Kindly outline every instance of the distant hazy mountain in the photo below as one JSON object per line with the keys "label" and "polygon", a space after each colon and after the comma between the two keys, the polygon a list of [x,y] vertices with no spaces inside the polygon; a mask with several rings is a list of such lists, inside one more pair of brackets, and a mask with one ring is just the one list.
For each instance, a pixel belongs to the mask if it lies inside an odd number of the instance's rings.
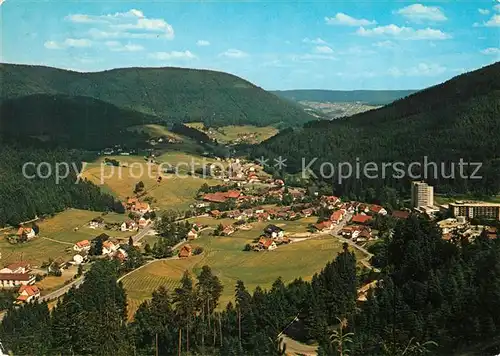
{"label": "distant hazy mountain", "polygon": [[394,101],[405,97],[416,92],[418,90],[356,90],[352,91],[332,90],[285,90],[283,91],[273,91],[271,92],[283,98],[299,102],[308,101],[312,102],[353,103],[357,102],[372,106],[379,106],[388,104]]}

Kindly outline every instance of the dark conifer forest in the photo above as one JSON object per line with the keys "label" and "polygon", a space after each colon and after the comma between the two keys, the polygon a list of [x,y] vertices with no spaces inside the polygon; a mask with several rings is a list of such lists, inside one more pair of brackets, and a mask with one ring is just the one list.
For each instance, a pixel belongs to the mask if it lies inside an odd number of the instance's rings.
{"label": "dark conifer forest", "polygon": [[[339,163],[350,163],[354,170],[350,178],[339,180],[338,168],[333,176],[327,179],[338,194],[356,198],[364,197],[368,188],[378,190],[384,187],[392,187],[408,195],[409,181],[423,177],[441,193],[469,193],[481,196],[497,194],[500,190],[500,139],[500,62],[475,71],[458,76],[444,83],[418,92],[379,109],[332,121],[319,120],[308,123],[301,129],[288,129],[264,142],[252,151],[255,158],[263,156],[271,160],[279,156],[286,158],[286,170],[291,173],[300,172],[312,162],[311,168],[318,176],[322,162],[332,163],[336,169]],[[402,162],[405,172],[404,177],[392,178],[394,170],[387,169],[385,178],[381,172],[381,162],[388,163]],[[463,167],[465,179],[461,177],[459,166],[460,159],[467,163],[482,163],[477,175],[482,178],[470,179],[475,168],[471,166]],[[379,166],[376,179],[370,178],[376,173],[371,170],[368,178],[363,172],[363,164],[374,161]],[[408,165],[412,162],[421,162],[421,167],[412,168],[412,178],[408,173]],[[355,173],[357,159],[360,163],[361,173],[359,178]],[[328,167],[325,171],[327,176],[331,171]],[[430,162],[426,170],[424,162]]]}
{"label": "dark conifer forest", "polygon": [[[319,355],[454,355],[473,349],[483,355],[495,355],[500,325],[500,239],[492,240],[483,235],[475,241],[444,242],[435,224],[412,215],[408,220],[396,223],[393,237],[378,243],[372,263],[380,269],[379,273],[361,271],[354,255],[347,246],[309,282],[298,279],[287,285],[278,278],[268,291],[259,287],[250,292],[241,280],[234,287],[234,303],[219,305],[222,286],[216,274],[206,265],[196,275],[184,274],[179,287],[172,290],[162,287],[153,293],[152,298],[139,307],[132,322],[126,320],[126,294],[118,278],[120,269],[117,261],[98,261],[85,276],[85,282],[80,288],[71,290],[50,313],[46,303],[32,304],[8,312],[0,327],[0,339],[15,354],[46,355],[154,355],[285,355],[286,344],[281,337],[281,331],[295,321],[301,325],[303,342],[317,342]],[[357,301],[357,289],[374,280],[374,285],[364,302]]]}
{"label": "dark conifer forest", "polygon": [[[115,211],[123,212],[123,206],[111,196],[102,193],[98,187],[82,178],[78,181],[77,176],[80,172],[82,167],[82,162],[92,158],[81,151],[56,148],[38,148],[17,144],[2,144],[0,148],[0,202],[0,226],[11,225],[15,226],[21,222],[45,215],[51,215],[69,208],[75,208],[102,211]],[[59,181],[56,177],[56,163],[59,163]],[[69,171],[63,165],[67,163]]]}

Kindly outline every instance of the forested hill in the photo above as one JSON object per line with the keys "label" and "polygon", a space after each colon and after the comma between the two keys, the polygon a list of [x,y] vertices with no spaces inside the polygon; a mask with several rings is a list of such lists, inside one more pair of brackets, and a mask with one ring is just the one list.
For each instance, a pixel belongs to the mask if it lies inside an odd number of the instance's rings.
{"label": "forested hill", "polygon": [[111,104],[88,97],[72,97],[64,95],[44,94],[37,94],[6,100],[0,104],[0,136],[11,138],[22,135],[24,139],[28,137],[42,141],[49,141],[67,147],[73,147],[89,149],[100,149],[118,144],[128,144],[135,147],[143,143],[146,138],[126,130],[129,126],[146,124],[158,120],[154,116],[119,108]]}
{"label": "forested hill", "polygon": [[[54,214],[68,208],[76,208],[100,211],[111,211],[124,212],[123,206],[111,196],[102,193],[98,187],[87,181],[77,180],[77,175],[82,167],[82,162],[90,159],[82,151],[62,149],[28,147],[29,140],[7,145],[0,140],[0,202],[0,227],[7,225],[15,226],[21,222],[26,221],[38,216]],[[60,168],[58,181],[56,175],[56,161]],[[70,169],[67,175],[64,166],[65,162]],[[38,166],[40,173],[36,174]]]}
{"label": "forested hill", "polygon": [[272,93],[289,100],[298,101],[329,102],[343,102],[347,103],[360,102],[369,105],[379,106],[388,104],[394,101],[405,97],[416,92],[416,90],[354,90],[350,91],[336,90],[322,90],[314,89],[312,90],[284,90],[272,91]]}
{"label": "forested hill", "polygon": [[265,91],[251,83],[233,75],[216,71],[175,68],[129,68],[90,73],[82,73],[47,67],[6,64],[0,64],[0,81],[2,85],[1,100],[12,99],[34,94],[56,94],[72,96],[86,96],[112,104],[120,108],[127,109],[155,116],[160,119],[171,123],[203,121],[208,127],[247,124],[261,126],[273,125],[290,126],[304,123],[313,119],[300,107]]}
{"label": "forested hill", "polygon": [[[474,192],[484,194],[496,194],[500,189],[498,178],[500,174],[500,100],[500,62],[472,72],[461,75],[441,84],[416,93],[382,108],[331,122],[323,121],[310,122],[303,130],[287,130],[263,143],[254,151],[255,157],[265,156],[270,158],[282,155],[288,159],[287,163],[289,171],[299,171],[302,166],[302,157],[308,160],[319,157],[313,167],[317,170],[322,162],[354,162],[357,157],[362,162],[403,162],[422,161],[425,155],[430,162],[446,162],[446,172],[450,172],[450,162],[456,162],[456,168],[461,157],[465,162],[481,162],[483,165],[480,173],[484,178],[474,180],[458,179],[458,172],[453,178],[428,179],[441,192]],[[409,186],[408,181],[403,179],[362,179],[345,180],[335,187],[339,194],[354,195],[362,195],[368,187],[377,188],[383,185],[391,185],[400,189]],[[427,175],[434,177],[432,166]],[[438,170],[444,170],[438,164]],[[416,168],[415,175],[420,172]]]}

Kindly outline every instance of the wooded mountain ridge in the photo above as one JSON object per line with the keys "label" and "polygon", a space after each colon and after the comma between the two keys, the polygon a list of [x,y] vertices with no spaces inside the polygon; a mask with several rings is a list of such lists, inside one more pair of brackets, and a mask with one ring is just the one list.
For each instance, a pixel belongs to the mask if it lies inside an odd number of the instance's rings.
{"label": "wooded mountain ridge", "polygon": [[[357,158],[362,162],[406,162],[421,161],[426,155],[431,162],[443,162],[448,165],[447,173],[451,162],[458,163],[461,158],[466,162],[482,162],[481,174],[483,178],[478,180],[446,178],[428,179],[443,192],[474,192],[482,194],[497,194],[500,189],[498,178],[500,174],[500,141],[498,137],[500,130],[500,61],[481,69],[458,76],[442,84],[418,92],[379,109],[332,121],[318,120],[309,123],[299,130],[286,130],[266,141],[254,150],[255,157],[265,156],[271,158],[280,156],[288,158],[287,168],[290,172],[299,171],[302,166],[302,157],[308,162],[315,157],[319,158],[314,167],[317,171],[322,162],[351,162]],[[399,180],[385,179],[352,179],[336,185],[339,194],[358,194],[368,187],[393,186],[403,189],[409,186],[408,178]]]}
{"label": "wooded mountain ridge", "polygon": [[0,64],[0,80],[2,84],[1,101],[13,99],[35,94],[52,95],[64,95],[72,97],[89,97],[114,105],[118,108],[135,111],[168,123],[193,122],[203,122],[209,127],[249,124],[259,126],[275,125],[280,126],[290,126],[302,124],[312,119],[300,106],[280,98],[239,77],[226,73],[213,71],[167,67],[163,68],[127,68],[88,73],[83,73],[48,67],[11,64]]}

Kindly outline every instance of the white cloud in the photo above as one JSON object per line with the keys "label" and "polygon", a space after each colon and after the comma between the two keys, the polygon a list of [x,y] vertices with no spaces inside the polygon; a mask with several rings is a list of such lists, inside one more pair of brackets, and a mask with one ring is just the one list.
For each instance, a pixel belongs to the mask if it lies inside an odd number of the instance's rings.
{"label": "white cloud", "polygon": [[91,47],[92,45],[92,41],[88,39],[80,39],[68,38],[61,42],[51,41],[47,41],[44,43],[44,47],[48,49],[62,49],[71,47],[80,48]]}
{"label": "white cloud", "polygon": [[481,15],[488,15],[490,12],[491,11],[487,9],[483,9],[479,8],[478,11]]}
{"label": "white cloud", "polygon": [[490,47],[492,48],[488,48],[481,51],[481,53],[487,55],[491,55],[500,56],[500,48]]}
{"label": "white cloud", "polygon": [[174,39],[174,28],[163,19],[157,18],[147,18],[142,11],[136,9],[132,9],[126,12],[102,15],[72,14],[65,17],[66,20],[78,24],[91,24],[98,28],[90,29],[89,34],[95,38],[161,38]]}
{"label": "white cloud", "polygon": [[332,55],[326,54],[305,54],[301,55],[293,55],[291,56],[291,60],[295,62],[303,62],[312,63],[316,60],[336,60],[337,58]]}
{"label": "white cloud", "polygon": [[144,47],[140,45],[136,44],[129,43],[125,45],[118,41],[107,41],[106,40],[105,45],[110,48],[111,51],[120,52],[135,52],[144,50]]}
{"label": "white cloud", "polygon": [[355,26],[365,26],[374,25],[378,22],[374,21],[372,21],[365,19],[357,19],[346,14],[342,13],[338,13],[333,17],[325,17],[325,22],[329,25]]}
{"label": "white cloud", "polygon": [[317,45],[326,44],[328,43],[322,39],[318,37],[319,38],[314,39],[304,38],[302,42],[306,43],[319,44]]}
{"label": "white cloud", "polygon": [[206,40],[199,40],[196,42],[197,46],[210,46],[210,42]]}
{"label": "white cloud", "polygon": [[440,30],[432,29],[433,28],[419,29],[415,30],[414,28],[408,27],[400,27],[396,25],[392,24],[391,25],[383,26],[376,27],[372,29],[366,29],[363,27],[359,28],[356,33],[361,36],[369,37],[372,36],[385,36],[392,37],[405,40],[424,40],[428,39],[437,40],[442,40],[452,38],[449,34],[445,33]]}
{"label": "white cloud", "polygon": [[427,6],[420,4],[412,4],[396,11],[395,13],[401,15],[409,20],[413,22],[432,21],[446,21],[447,18],[439,7]]}
{"label": "white cloud", "polygon": [[57,43],[58,42],[53,41],[47,41],[44,43],[44,47],[48,49],[61,49],[64,48]]}
{"label": "white cloud", "polygon": [[220,56],[231,58],[243,58],[248,56],[249,55],[245,52],[238,49],[228,49],[228,50],[220,54]]}
{"label": "white cloud", "polygon": [[495,14],[487,21],[482,23],[482,24],[475,23],[474,26],[477,27],[483,26],[486,27],[500,27],[500,14]]}
{"label": "white cloud", "polygon": [[496,11],[500,12],[500,4],[498,4],[494,6],[493,9]]}
{"label": "white cloud", "polygon": [[78,39],[68,38],[64,41],[64,45],[67,47],[91,47],[92,45],[92,41],[88,39]]}
{"label": "white cloud", "polygon": [[432,64],[420,63],[416,66],[404,69],[400,69],[396,67],[390,68],[387,72],[388,75],[395,77],[402,77],[406,76],[411,77],[430,76],[428,77],[436,76],[442,74],[447,71],[447,68],[442,66],[438,64]]}
{"label": "white cloud", "polygon": [[326,46],[316,46],[315,48],[315,52],[320,53],[326,54],[330,54],[334,52],[333,51],[330,47]]}
{"label": "white cloud", "polygon": [[389,40],[384,40],[386,41],[380,41],[373,44],[374,47],[383,48],[393,48],[395,47],[395,43]]}
{"label": "white cloud", "polygon": [[191,52],[187,50],[185,51],[181,51],[161,52],[157,52],[149,54],[149,57],[159,60],[190,60],[198,58]]}

